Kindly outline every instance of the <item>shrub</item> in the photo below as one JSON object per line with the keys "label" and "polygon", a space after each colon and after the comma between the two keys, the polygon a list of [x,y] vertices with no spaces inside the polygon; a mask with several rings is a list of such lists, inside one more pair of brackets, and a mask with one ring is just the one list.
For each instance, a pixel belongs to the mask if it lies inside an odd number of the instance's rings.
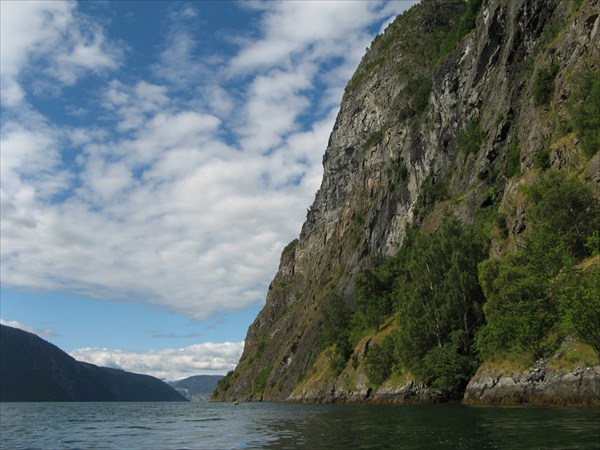
{"label": "shrub", "polygon": [[[583,277],[580,285],[559,274],[569,274],[577,262],[589,256],[591,251],[589,243],[600,228],[600,205],[588,185],[561,172],[550,171],[524,191],[531,205],[528,209],[528,219],[531,226],[531,232],[520,251],[502,258],[488,259],[479,265],[479,280],[486,298],[484,309],[487,322],[477,334],[476,345],[481,356],[489,358],[503,351],[527,350],[537,356],[543,356],[548,336],[556,329],[561,320],[574,328],[576,323],[588,323],[597,319],[584,305],[597,308],[593,302],[580,302],[577,297],[598,288],[589,280]],[[578,311],[580,322],[572,320],[575,316],[574,311]]]}
{"label": "shrub", "polygon": [[503,239],[507,239],[508,237],[509,232],[507,224],[507,219],[506,215],[500,213],[496,215],[495,221],[495,225],[500,232],[500,234]]}
{"label": "shrub", "polygon": [[468,381],[474,370],[475,366],[473,359],[468,356],[460,354],[454,345],[448,343],[441,346],[436,346],[427,353],[423,360],[423,368],[429,379],[431,389],[437,390],[456,395],[463,391]]}
{"label": "shrub", "polygon": [[529,219],[533,222],[535,234],[529,239],[530,243],[545,240],[550,241],[539,245],[550,247],[554,239],[558,240],[568,253],[577,260],[590,255],[590,250],[585,246],[588,241],[600,227],[600,203],[593,193],[589,186],[576,178],[559,171],[550,171],[538,181],[525,190],[527,198],[533,203],[528,212]]}
{"label": "shrub", "polygon": [[534,78],[532,88],[534,101],[537,106],[545,105],[549,103],[554,92],[555,84],[554,84],[556,76],[559,70],[559,66],[556,62],[552,64],[542,67],[537,73]]}
{"label": "shrub", "polygon": [[576,88],[569,102],[569,107],[571,119],[577,135],[580,141],[580,146],[587,158],[591,158],[600,148],[600,73],[594,72],[581,74],[576,84]]}
{"label": "shrub", "polygon": [[533,164],[536,169],[542,170],[546,170],[550,168],[550,152],[549,148],[545,147],[539,149],[534,152],[533,159]]}
{"label": "shrub", "polygon": [[485,134],[479,126],[479,121],[476,119],[472,119],[461,132],[457,133],[457,149],[464,152],[467,155],[471,153],[476,153],[480,148],[482,143],[485,138]]}
{"label": "shrub", "polygon": [[487,300],[484,307],[487,322],[477,334],[476,346],[480,355],[485,358],[490,358],[505,350],[510,351],[523,349],[540,356],[543,350],[541,343],[557,319],[553,300],[548,294],[548,279],[544,270],[536,270],[523,254],[519,254],[500,259],[487,260],[479,266],[479,279]]}
{"label": "shrub", "polygon": [[564,324],[566,325],[567,329],[572,330],[581,341],[586,343],[592,347],[600,359],[600,267],[594,267],[584,271],[571,274],[565,283],[559,296],[559,302]]}
{"label": "shrub", "polygon": [[393,339],[388,335],[383,341],[382,344],[372,343],[365,357],[365,371],[372,385],[377,386],[381,385],[392,373],[393,366],[396,362]]}
{"label": "shrub", "polygon": [[344,303],[342,299],[337,293],[330,291],[325,295],[321,301],[322,320],[321,323],[321,347],[325,348],[332,344],[335,344],[338,340],[340,335],[348,331],[348,326],[352,314],[350,310]]}
{"label": "shrub", "polygon": [[518,142],[515,140],[509,148],[507,160],[507,175],[510,177],[514,177],[519,176],[521,171],[520,166],[521,161],[520,160],[521,154]]}
{"label": "shrub", "polygon": [[265,391],[267,381],[270,375],[272,370],[272,366],[269,366],[260,371],[256,376],[254,380],[254,393],[261,393]]}
{"label": "shrub", "polygon": [[429,96],[432,88],[432,82],[430,77],[424,77],[419,79],[415,80],[414,85],[410,86],[409,84],[409,89],[414,92],[412,103],[412,109],[414,115],[418,115],[422,113],[426,108],[428,104],[429,100]]}
{"label": "shrub", "polygon": [[298,239],[294,239],[288,244],[286,246],[283,250],[282,252],[282,256],[283,256],[294,250],[298,243]]}
{"label": "shrub", "polygon": [[392,288],[397,274],[397,268],[393,259],[388,259],[374,267],[365,268],[358,277],[356,282],[355,299],[357,310],[360,313],[361,325],[367,328],[379,329],[380,325],[392,314],[393,310]]}
{"label": "shrub", "polygon": [[379,131],[374,132],[365,142],[363,145],[363,150],[367,150],[372,147],[378,144],[383,140],[384,134],[382,130],[377,130]]}
{"label": "shrub", "polygon": [[217,386],[217,390],[216,388],[215,394],[219,393],[223,393],[226,392],[229,388],[231,384],[232,379],[233,379],[234,372],[235,371],[231,370],[227,372],[227,374],[222,379],[218,381]]}

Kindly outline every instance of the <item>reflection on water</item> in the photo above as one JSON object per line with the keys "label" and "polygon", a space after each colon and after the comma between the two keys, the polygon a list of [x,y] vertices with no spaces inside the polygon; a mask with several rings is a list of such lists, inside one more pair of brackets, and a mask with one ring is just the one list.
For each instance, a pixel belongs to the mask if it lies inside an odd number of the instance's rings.
{"label": "reflection on water", "polygon": [[535,407],[469,407],[453,404],[413,406],[359,405],[296,405],[269,403],[240,404],[184,403],[2,403],[0,407],[0,448],[71,448],[234,449],[244,448],[285,449],[350,449],[418,449],[600,449],[600,409],[539,408]]}
{"label": "reflection on water", "polygon": [[426,448],[473,449],[600,448],[600,409],[568,409],[525,407],[469,407],[453,404],[441,405],[406,406],[362,405],[327,405],[297,406],[294,410],[279,411],[278,418],[265,421],[264,433],[277,437],[266,445],[259,441],[251,442],[250,446],[269,448],[351,448],[372,449],[387,448],[420,449]]}

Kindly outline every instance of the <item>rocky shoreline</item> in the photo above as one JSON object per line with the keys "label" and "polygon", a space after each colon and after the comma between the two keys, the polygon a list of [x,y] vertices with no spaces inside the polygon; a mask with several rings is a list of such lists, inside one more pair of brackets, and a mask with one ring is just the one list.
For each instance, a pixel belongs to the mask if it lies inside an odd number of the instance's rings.
{"label": "rocky shoreline", "polygon": [[[548,367],[548,360],[540,360],[534,366],[522,371],[509,374],[495,368],[481,368],[467,385],[462,402],[467,405],[521,405],[525,404],[551,406],[600,406],[600,364],[589,366],[582,364],[571,370],[558,370]],[[350,390],[343,388],[336,383],[330,383],[327,387],[314,389],[306,388],[289,396],[287,401],[293,403],[363,403],[386,404],[419,404],[444,402],[450,400],[446,395],[429,390],[424,384],[412,381],[400,386],[387,383],[374,391],[365,384]]]}
{"label": "rocky shoreline", "polygon": [[286,401],[293,403],[362,403],[385,404],[414,404],[437,403],[447,400],[445,397],[437,393],[429,391],[425,385],[412,381],[402,386],[385,385],[374,391],[370,388],[365,388],[352,391],[344,390],[317,391],[305,390],[298,394],[292,394]]}
{"label": "rocky shoreline", "polygon": [[506,405],[527,404],[557,406],[600,406],[600,365],[588,366],[582,364],[573,370],[550,370],[545,362],[541,361],[529,370],[508,375],[496,370],[482,370],[472,378],[466,389],[463,401],[466,404],[499,404]]}

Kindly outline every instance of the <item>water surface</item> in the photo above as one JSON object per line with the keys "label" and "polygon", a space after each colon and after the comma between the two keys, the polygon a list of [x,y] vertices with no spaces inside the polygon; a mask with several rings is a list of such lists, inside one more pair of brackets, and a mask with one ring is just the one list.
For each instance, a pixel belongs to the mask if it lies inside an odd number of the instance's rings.
{"label": "water surface", "polygon": [[360,405],[300,405],[277,403],[254,403],[234,405],[229,403],[4,403],[0,404],[0,447],[8,449],[228,449],[431,449],[600,449],[600,409],[521,407],[470,407],[454,404],[414,406]]}

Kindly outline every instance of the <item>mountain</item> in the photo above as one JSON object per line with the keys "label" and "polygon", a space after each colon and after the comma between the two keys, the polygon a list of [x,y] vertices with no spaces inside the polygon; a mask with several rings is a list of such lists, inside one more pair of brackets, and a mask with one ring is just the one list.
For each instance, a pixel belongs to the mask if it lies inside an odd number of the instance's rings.
{"label": "mountain", "polygon": [[281,400],[315,402],[353,401],[414,402],[465,398],[471,402],[527,402],[569,404],[600,404],[600,235],[600,148],[599,0],[424,0],[401,15],[373,42],[347,86],[323,160],[324,177],[299,236],[284,249],[264,307],[248,331],[239,365],[220,382],[213,400]]}
{"label": "mountain", "polygon": [[177,390],[178,392],[189,400],[194,401],[204,401],[209,399],[212,393],[216,388],[218,382],[224,377],[221,375],[200,375],[194,376],[175,381],[170,381],[168,384]]}
{"label": "mountain", "polygon": [[186,400],[178,392],[158,379],[146,375],[136,374],[77,361],[57,347],[31,333],[11,327],[0,325],[0,401],[177,401]]}

